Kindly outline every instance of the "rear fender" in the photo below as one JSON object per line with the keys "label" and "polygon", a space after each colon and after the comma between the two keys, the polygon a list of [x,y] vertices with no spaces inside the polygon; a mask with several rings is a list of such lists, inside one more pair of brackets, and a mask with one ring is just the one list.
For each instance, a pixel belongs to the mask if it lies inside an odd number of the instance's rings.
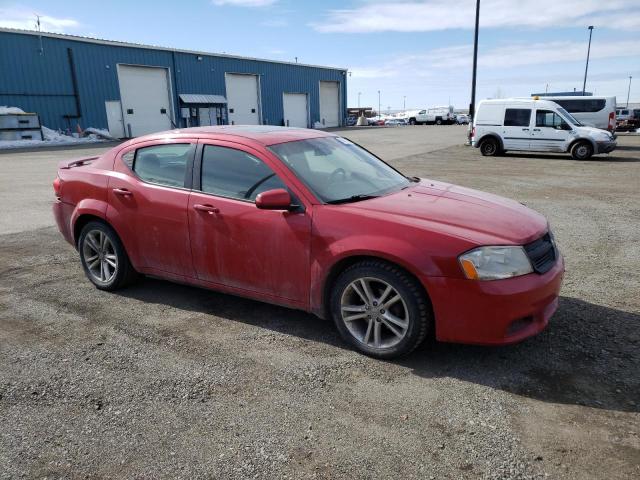
{"label": "rear fender", "polygon": [[[71,232],[75,232],[76,223],[82,215],[90,215],[106,221],[107,202],[95,199],[82,199],[76,206],[71,216],[70,222]],[[74,236],[74,241],[77,247],[78,238]]]}

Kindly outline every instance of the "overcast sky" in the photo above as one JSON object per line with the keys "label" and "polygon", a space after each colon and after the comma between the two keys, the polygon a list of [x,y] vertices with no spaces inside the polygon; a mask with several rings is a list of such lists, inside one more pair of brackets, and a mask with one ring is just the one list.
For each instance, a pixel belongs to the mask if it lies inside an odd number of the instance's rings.
{"label": "overcast sky", "polygon": [[[361,105],[377,106],[380,89],[383,108],[401,109],[405,95],[407,108],[451,103],[460,108],[468,107],[470,88],[475,0],[386,1],[382,0],[235,0],[137,1],[115,0],[104,2],[35,0],[27,2],[0,1],[0,27],[34,29],[36,13],[41,14],[42,30],[132,42],[291,61],[297,56],[300,62],[345,67],[352,73],[348,79],[349,105],[355,106],[361,91]],[[589,25],[595,25],[586,90],[599,95],[616,95],[619,103],[626,101],[629,76],[632,75],[631,102],[640,102],[640,0],[482,0],[479,51],[478,99],[496,96],[525,96],[548,87],[550,91],[582,89]]]}

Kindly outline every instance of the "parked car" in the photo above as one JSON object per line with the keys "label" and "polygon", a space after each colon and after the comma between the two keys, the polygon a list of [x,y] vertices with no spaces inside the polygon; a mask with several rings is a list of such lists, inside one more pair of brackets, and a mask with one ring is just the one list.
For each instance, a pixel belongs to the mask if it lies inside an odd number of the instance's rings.
{"label": "parked car", "polygon": [[616,125],[616,97],[594,96],[559,96],[557,97],[545,96],[540,98],[546,100],[555,102],[562,107],[585,126],[589,126],[607,130],[614,132]]}
{"label": "parked car", "polygon": [[616,111],[616,131],[631,131],[640,128],[640,109],[618,108]]}
{"label": "parked car", "polygon": [[385,121],[385,125],[390,126],[398,126],[407,125],[407,123],[406,119],[402,118],[390,118]]}
{"label": "parked car", "polygon": [[443,124],[451,124],[455,122],[454,106],[443,106],[441,107],[434,107],[422,110],[411,111],[406,114],[408,121],[411,125],[434,124],[440,125]]}
{"label": "parked car", "polygon": [[573,158],[583,160],[590,158],[593,154],[608,153],[616,149],[616,140],[609,131],[585,126],[563,108],[553,101],[528,99],[499,99],[497,100],[482,100],[478,105],[472,129],[472,145],[480,150],[483,156],[491,156],[509,151],[570,152]]}
{"label": "parked car", "polygon": [[564,266],[545,217],[515,201],[437,181],[408,177],[349,140],[323,131],[263,126],[229,126],[184,129],[149,135],[128,141],[101,155],[61,163],[53,185],[56,199],[52,209],[61,233],[78,251],[86,277],[99,289],[111,291],[123,288],[141,273],[303,310],[334,320],[339,333],[359,350],[374,357],[391,358],[413,351],[431,331],[441,341],[491,345],[516,343],[543,330],[557,306]]}
{"label": "parked car", "polygon": [[459,124],[468,125],[470,120],[468,115],[464,114],[456,114],[456,119],[455,117],[456,124]]}
{"label": "parked car", "polygon": [[352,115],[350,116],[348,116],[346,120],[346,126],[355,126],[357,123],[357,117]]}

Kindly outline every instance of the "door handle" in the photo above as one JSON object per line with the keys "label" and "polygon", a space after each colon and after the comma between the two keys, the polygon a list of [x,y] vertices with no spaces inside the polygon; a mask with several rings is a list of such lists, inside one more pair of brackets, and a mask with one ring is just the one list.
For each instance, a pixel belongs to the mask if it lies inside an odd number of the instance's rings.
{"label": "door handle", "polygon": [[127,189],[123,188],[114,188],[113,190],[114,194],[122,196],[132,196],[132,192]]}
{"label": "door handle", "polygon": [[209,213],[211,215],[216,213],[220,213],[218,208],[208,204],[195,204],[193,207],[195,210]]}
{"label": "door handle", "polygon": [[522,128],[522,131],[528,131],[531,129],[527,128]]}
{"label": "door handle", "polygon": [[534,128],[536,129],[533,129],[533,131],[540,131],[542,130],[538,128]]}

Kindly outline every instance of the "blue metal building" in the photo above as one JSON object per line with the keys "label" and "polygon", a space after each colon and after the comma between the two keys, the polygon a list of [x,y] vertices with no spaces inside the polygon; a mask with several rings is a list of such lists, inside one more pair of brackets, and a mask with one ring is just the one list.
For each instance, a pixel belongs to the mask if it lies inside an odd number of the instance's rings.
{"label": "blue metal building", "polygon": [[0,29],[0,105],[15,106],[40,115],[42,124],[50,128],[75,130],[76,126],[104,128],[118,136],[137,136],[145,133],[177,127],[218,124],[262,124],[312,127],[318,122],[326,127],[343,125],[346,115],[346,70],[342,69],[149,46],[57,34],[7,29]]}

